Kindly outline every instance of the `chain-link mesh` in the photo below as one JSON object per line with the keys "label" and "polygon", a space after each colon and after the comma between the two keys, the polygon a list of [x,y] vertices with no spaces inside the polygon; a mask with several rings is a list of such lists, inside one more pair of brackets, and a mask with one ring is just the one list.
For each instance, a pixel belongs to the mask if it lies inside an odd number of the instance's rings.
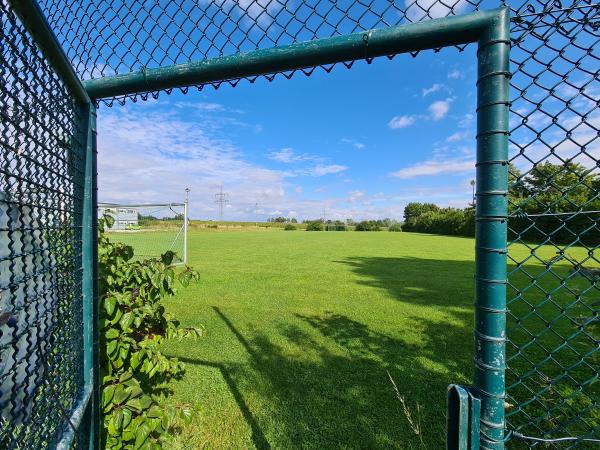
{"label": "chain-link mesh", "polygon": [[122,242],[133,247],[135,260],[154,258],[160,259],[167,251],[172,259],[170,264],[177,265],[184,262],[187,229],[185,225],[185,205],[181,203],[153,204],[149,205],[128,205],[112,203],[99,203],[98,208],[98,217],[110,216],[113,220],[112,226],[106,228],[112,242]]}
{"label": "chain-link mesh", "polygon": [[[534,447],[543,443],[523,436],[541,439],[576,438],[549,443],[554,448],[586,448],[592,445],[587,439],[600,439],[599,387],[599,258],[597,250],[600,240],[599,161],[600,157],[598,97],[600,6],[589,0],[403,0],[297,1],[269,0],[159,0],[139,1],[111,0],[39,0],[43,10],[79,76],[84,80],[199,60],[353,32],[509,5],[512,12],[511,188],[510,193],[509,299],[507,419],[511,447]],[[2,175],[25,173],[7,182],[6,190],[32,175],[13,159],[15,135],[37,149],[41,144],[24,132],[39,129],[58,151],[64,143],[50,139],[61,129],[66,136],[74,124],[54,120],[63,102],[28,119],[42,121],[38,126],[24,121],[5,126],[3,150],[8,156]],[[74,236],[59,233],[74,232],[66,223],[73,218],[71,197],[61,189],[52,198],[53,204],[39,210],[49,218],[38,226],[49,230],[35,234],[37,240],[49,239],[65,251],[45,262],[52,265],[49,275],[61,270],[59,263],[78,252],[76,244],[60,247]],[[34,67],[29,67],[31,83],[4,89],[20,101],[31,84],[33,102],[56,84],[39,82],[44,65],[42,60]],[[21,37],[16,50],[11,50],[18,32],[3,38],[3,59],[27,46],[26,37]],[[3,84],[23,76],[4,67]],[[118,101],[145,99],[154,92],[121,97]],[[57,169],[44,175],[53,180],[65,175]],[[224,81],[234,86],[241,80],[225,80],[212,84],[216,88]],[[13,233],[13,240],[22,241],[7,225],[2,233]],[[66,289],[73,296],[76,274]],[[29,204],[13,198],[1,204]],[[7,65],[14,70],[22,70],[22,64]],[[75,168],[70,160],[59,168]],[[309,76],[316,68],[299,71]],[[6,285],[17,290],[14,279]],[[21,218],[22,229],[31,229]],[[288,78],[298,71],[282,73]],[[50,398],[51,388],[42,392]],[[45,183],[35,178],[34,186]],[[11,252],[21,252],[14,244]],[[265,76],[271,81],[277,74]],[[49,201],[43,196],[36,201]]]}
{"label": "chain-link mesh", "polygon": [[2,0],[0,4],[0,381],[0,449],[36,449],[53,448],[68,427],[73,408],[83,389],[81,263],[81,209],[75,206],[81,203],[82,184],[82,155],[74,136],[79,136],[73,99],[70,93],[41,54],[7,2]]}
{"label": "chain-link mesh", "polygon": [[[598,221],[600,217],[600,140],[599,82],[600,54],[599,6],[584,2],[573,2],[567,6],[553,3],[548,6],[555,11],[524,14],[514,21],[512,36],[514,49],[512,53],[511,182],[509,236],[512,242],[509,248],[508,333],[507,412],[509,428],[520,434],[542,438],[578,437],[578,440],[551,442],[552,448],[590,448],[595,445],[584,439],[600,439],[599,327],[600,293],[600,229]],[[541,445],[541,441],[526,440],[532,446]]]}

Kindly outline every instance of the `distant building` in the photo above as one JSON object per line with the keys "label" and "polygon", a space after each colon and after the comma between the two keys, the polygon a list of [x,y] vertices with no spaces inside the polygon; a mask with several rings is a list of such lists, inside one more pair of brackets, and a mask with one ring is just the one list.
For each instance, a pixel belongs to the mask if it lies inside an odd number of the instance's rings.
{"label": "distant building", "polygon": [[100,218],[107,214],[114,218],[114,223],[110,230],[124,230],[138,226],[138,213],[137,209],[131,207],[107,204],[98,204],[98,217]]}

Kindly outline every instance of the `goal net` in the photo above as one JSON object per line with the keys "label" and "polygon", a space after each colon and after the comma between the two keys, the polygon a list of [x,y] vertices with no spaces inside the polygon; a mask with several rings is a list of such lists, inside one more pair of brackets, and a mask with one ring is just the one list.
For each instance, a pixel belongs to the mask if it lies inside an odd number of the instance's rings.
{"label": "goal net", "polygon": [[106,230],[110,235],[112,241],[125,243],[132,246],[134,250],[134,259],[160,258],[165,252],[172,251],[175,255],[171,264],[185,264],[187,257],[187,208],[185,203],[143,204],[132,205],[111,203],[98,203],[98,217],[107,215],[113,218],[113,225]]}

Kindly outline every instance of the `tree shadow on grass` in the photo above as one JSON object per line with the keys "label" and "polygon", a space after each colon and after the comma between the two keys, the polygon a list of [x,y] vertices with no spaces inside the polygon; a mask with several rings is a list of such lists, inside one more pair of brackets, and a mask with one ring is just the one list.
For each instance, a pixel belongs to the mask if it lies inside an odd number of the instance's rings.
{"label": "tree shadow on grass", "polygon": [[410,257],[353,257],[334,262],[350,267],[355,274],[359,276],[358,284],[385,290],[397,301],[418,305],[435,306],[446,308],[463,307],[472,308],[474,299],[474,281],[475,265],[473,261],[456,261],[425,259]]}
{"label": "tree shadow on grass", "polygon": [[[472,263],[401,258],[354,258],[342,262],[362,276],[358,283],[389,290],[396,300],[410,304],[435,306],[447,311],[450,320],[431,319],[425,314],[409,317],[421,334],[417,341],[402,334],[393,335],[373,329],[359,318],[333,312],[311,315],[296,314],[278,326],[274,334],[250,327],[240,318],[217,307],[212,307],[249,355],[250,365],[233,365],[224,363],[219,366],[253,432],[254,445],[258,448],[308,448],[323,449],[356,448],[372,449],[385,448],[443,448],[445,427],[445,395],[447,385],[454,382],[467,383],[470,377],[472,353],[472,312],[459,306],[472,305]],[[241,385],[248,386],[247,379],[260,381],[248,387],[268,405],[269,412],[251,411],[243,402]],[[391,386],[387,372],[393,377],[410,411],[412,421],[419,424],[420,431],[410,424]],[[459,276],[457,292],[469,288],[459,299],[447,293],[455,288],[447,280]],[[206,362],[181,358],[188,362],[202,364]],[[422,276],[414,275],[417,266]],[[435,282],[436,277],[444,278],[443,282]]]}

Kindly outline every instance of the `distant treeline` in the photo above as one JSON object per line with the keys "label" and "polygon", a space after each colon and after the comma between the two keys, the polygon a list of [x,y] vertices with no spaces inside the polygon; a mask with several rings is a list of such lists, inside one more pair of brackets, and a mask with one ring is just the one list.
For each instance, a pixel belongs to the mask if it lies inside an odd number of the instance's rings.
{"label": "distant treeline", "polygon": [[[524,175],[512,165],[509,169],[509,211],[512,216],[509,221],[509,240],[518,239],[529,242],[550,242],[564,244],[576,242],[586,245],[596,245],[600,243],[600,231],[598,224],[600,205],[600,179],[596,173],[580,164],[572,163],[557,165],[546,162],[538,165]],[[464,208],[443,208],[431,203],[418,203],[414,202],[407,205],[404,211],[405,221],[402,227],[404,231],[463,236],[475,236],[475,210],[474,205]]]}
{"label": "distant treeline", "polygon": [[138,217],[138,221],[142,222],[161,221],[180,221],[184,220],[184,213],[178,213],[173,216],[157,217],[156,217],[152,215],[145,215],[138,212],[137,217]]}
{"label": "distant treeline", "polygon": [[325,220],[321,219],[313,220],[305,220],[306,228],[307,231],[346,231],[350,230],[359,231],[381,231],[386,228],[389,231],[402,231],[400,223],[388,218],[384,219],[368,220],[356,222],[351,219],[347,219],[346,221],[334,220]]}

